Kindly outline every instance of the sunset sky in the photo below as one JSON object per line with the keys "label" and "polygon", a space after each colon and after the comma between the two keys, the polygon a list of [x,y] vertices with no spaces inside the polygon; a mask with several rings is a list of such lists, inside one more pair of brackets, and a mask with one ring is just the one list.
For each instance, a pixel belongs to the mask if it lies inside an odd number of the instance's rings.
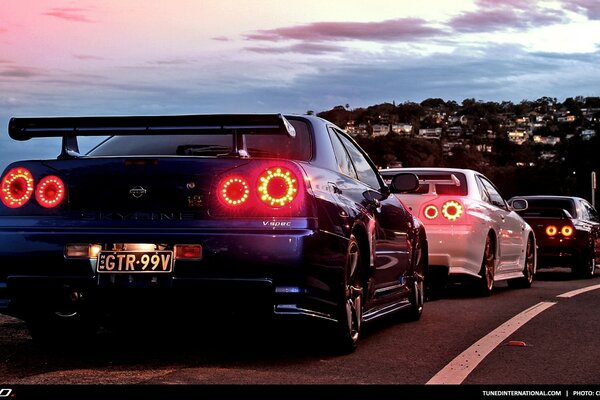
{"label": "sunset sky", "polygon": [[11,116],[72,115],[171,114],[258,112],[305,113],[308,109],[317,112],[348,104],[351,109],[386,102],[419,102],[432,96],[459,102],[466,98],[488,101],[509,101],[534,100],[544,96],[555,97],[560,101],[573,96],[600,96],[600,0],[537,1],[533,0],[389,0],[300,0],[292,1],[270,0],[0,0],[0,167],[20,158],[56,157],[60,148],[56,139],[15,142],[8,138],[6,127]]}

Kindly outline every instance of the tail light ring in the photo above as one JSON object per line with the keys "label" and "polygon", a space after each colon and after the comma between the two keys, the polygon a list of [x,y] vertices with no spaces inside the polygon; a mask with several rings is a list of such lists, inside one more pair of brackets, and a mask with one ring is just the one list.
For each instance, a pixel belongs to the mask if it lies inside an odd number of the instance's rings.
{"label": "tail light ring", "polygon": [[558,232],[558,230],[556,226],[550,225],[546,227],[545,231],[546,235],[551,236],[551,237],[556,235]]}
{"label": "tail light ring", "polygon": [[432,220],[436,218],[439,214],[438,208],[433,205],[429,205],[425,207],[424,211],[424,215],[427,219]]}
{"label": "tail light ring", "polygon": [[61,178],[53,175],[49,175],[41,179],[36,186],[35,195],[37,201],[39,205],[45,208],[52,208],[58,206],[63,200],[65,196],[65,185]]}
{"label": "tail light ring", "polygon": [[281,167],[274,167],[268,169],[260,175],[257,188],[258,194],[262,202],[273,207],[282,207],[287,205],[293,201],[297,193],[298,189],[297,179],[292,172],[285,168]]}
{"label": "tail light ring", "polygon": [[34,181],[30,171],[28,169],[20,167],[15,167],[8,171],[2,179],[0,197],[4,205],[10,208],[18,208],[24,205],[32,196],[34,189]]}
{"label": "tail light ring", "polygon": [[447,220],[451,221],[455,221],[461,217],[463,213],[463,206],[459,202],[454,200],[450,200],[445,202],[442,207],[441,213]]}
{"label": "tail light ring", "polygon": [[573,227],[569,226],[570,225],[566,225],[561,228],[561,234],[566,237],[568,237],[572,236],[573,232],[574,232]]}

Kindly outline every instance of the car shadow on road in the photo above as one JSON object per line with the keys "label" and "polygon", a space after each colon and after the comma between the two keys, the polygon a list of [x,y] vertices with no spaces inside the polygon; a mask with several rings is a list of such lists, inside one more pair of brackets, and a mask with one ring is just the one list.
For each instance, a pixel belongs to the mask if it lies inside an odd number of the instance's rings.
{"label": "car shadow on road", "polygon": [[86,342],[56,345],[40,344],[33,341],[23,321],[0,315],[0,381],[8,382],[19,378],[59,371],[105,369],[128,369],[137,370],[162,369],[175,366],[179,368],[196,367],[221,367],[229,365],[253,365],[257,364],[280,365],[296,364],[339,355],[328,346],[328,340],[324,340],[322,325],[282,321],[257,321],[253,320],[219,321],[208,320],[192,323],[165,323],[157,321],[132,321],[129,325],[111,329],[101,328],[96,336]]}

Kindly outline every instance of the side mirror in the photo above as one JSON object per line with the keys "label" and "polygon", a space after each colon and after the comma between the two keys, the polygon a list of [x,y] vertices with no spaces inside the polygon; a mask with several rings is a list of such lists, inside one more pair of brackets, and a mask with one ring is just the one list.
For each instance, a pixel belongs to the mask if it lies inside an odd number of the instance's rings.
{"label": "side mirror", "polygon": [[510,202],[510,206],[511,206],[513,210],[518,211],[523,211],[527,209],[528,208],[528,204],[527,200],[523,199],[515,199]]}
{"label": "side mirror", "polygon": [[393,176],[390,186],[392,192],[397,193],[408,192],[412,192],[416,191],[419,187],[419,179],[415,174],[411,173],[400,173]]}

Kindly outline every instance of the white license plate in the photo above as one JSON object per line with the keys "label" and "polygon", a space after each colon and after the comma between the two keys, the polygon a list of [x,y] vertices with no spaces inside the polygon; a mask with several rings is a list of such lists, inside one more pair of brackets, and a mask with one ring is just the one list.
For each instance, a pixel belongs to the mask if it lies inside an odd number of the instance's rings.
{"label": "white license plate", "polygon": [[96,269],[98,273],[168,273],[172,272],[173,264],[173,251],[101,251],[98,256]]}

